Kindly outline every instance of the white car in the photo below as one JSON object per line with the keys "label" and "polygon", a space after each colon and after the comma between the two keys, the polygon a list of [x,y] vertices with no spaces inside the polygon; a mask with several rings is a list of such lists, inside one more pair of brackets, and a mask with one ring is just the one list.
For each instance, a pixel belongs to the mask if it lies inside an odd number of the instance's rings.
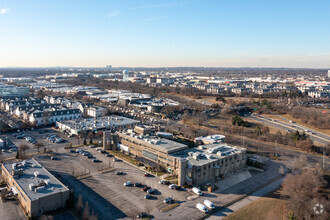
{"label": "white car", "polygon": [[172,184],[170,185],[169,186],[170,189],[175,189],[177,187],[176,184]]}
{"label": "white car", "polygon": [[124,186],[130,186],[134,184],[130,181],[128,181],[124,183]]}

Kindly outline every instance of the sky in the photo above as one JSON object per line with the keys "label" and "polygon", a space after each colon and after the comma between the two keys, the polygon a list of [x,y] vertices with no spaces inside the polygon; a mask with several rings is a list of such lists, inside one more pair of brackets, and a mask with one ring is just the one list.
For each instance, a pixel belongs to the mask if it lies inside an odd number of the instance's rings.
{"label": "sky", "polygon": [[0,0],[0,67],[46,67],[51,66],[74,67],[105,67],[106,65],[132,67],[175,67],[179,66],[204,67],[282,67],[305,68],[330,68],[330,0],[324,0]]}

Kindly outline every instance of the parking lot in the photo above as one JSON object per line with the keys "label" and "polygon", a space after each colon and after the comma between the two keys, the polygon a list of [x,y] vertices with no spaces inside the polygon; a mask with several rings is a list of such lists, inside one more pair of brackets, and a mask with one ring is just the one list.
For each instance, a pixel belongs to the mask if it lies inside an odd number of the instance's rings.
{"label": "parking lot", "polygon": [[[76,152],[77,148],[70,150],[63,148],[71,141],[77,145],[77,140],[55,131],[50,131],[47,133],[53,133],[66,140],[67,142],[57,144],[43,138],[46,134],[41,134],[37,131],[27,131],[26,133],[42,143],[48,148],[52,150],[51,153],[36,155],[34,157],[65,184],[74,190],[76,197],[82,195],[84,203],[88,201],[90,207],[99,217],[99,219],[127,219],[131,217],[135,217],[140,212],[148,212],[156,219],[170,219],[174,217],[180,219],[198,219],[204,216],[204,213],[196,209],[196,203],[203,203],[205,199],[210,199],[217,207],[222,206],[233,200],[234,200],[247,193],[254,190],[275,178],[274,172],[278,171],[278,165],[270,163],[267,171],[263,173],[253,175],[253,177],[228,189],[223,192],[215,193],[204,193],[200,198],[190,191],[180,191],[170,189],[168,185],[159,184],[160,177],[144,177],[144,171],[124,161],[115,162],[113,157],[108,157],[104,154],[100,153],[96,148],[90,148],[86,146],[80,148],[86,156],[81,153]],[[167,212],[159,212],[168,205],[163,202],[165,198],[172,196],[175,201],[179,206]],[[13,141],[16,146],[24,142],[32,147],[26,152],[31,153],[38,151],[29,143],[23,139],[16,139],[7,133],[6,137]],[[148,186],[156,190],[150,199],[143,198],[147,193],[142,190],[144,186]],[[141,183],[141,187],[131,186],[123,186],[126,181],[130,181],[134,184]],[[15,156],[15,152],[5,152],[0,157],[6,157]],[[116,175],[117,171],[122,171],[123,175]],[[89,158],[85,152],[89,152]]]}

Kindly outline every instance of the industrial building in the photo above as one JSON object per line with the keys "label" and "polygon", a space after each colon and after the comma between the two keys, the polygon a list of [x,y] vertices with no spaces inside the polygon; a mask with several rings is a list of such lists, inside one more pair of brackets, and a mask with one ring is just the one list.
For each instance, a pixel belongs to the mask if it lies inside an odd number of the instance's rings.
{"label": "industrial building", "polygon": [[2,175],[7,184],[8,189],[12,191],[17,197],[22,207],[28,216],[32,218],[39,216],[48,211],[52,211],[60,208],[64,208],[69,198],[69,189],[65,186],[51,174],[41,165],[35,159],[30,159],[20,162],[15,162],[2,164]]}

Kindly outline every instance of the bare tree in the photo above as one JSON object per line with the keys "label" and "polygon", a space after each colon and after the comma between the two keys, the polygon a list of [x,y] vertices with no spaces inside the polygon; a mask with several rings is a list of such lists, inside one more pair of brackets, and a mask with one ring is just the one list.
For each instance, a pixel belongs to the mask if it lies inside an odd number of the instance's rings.
{"label": "bare tree", "polygon": [[35,148],[37,148],[38,152],[40,152],[40,148],[45,146],[43,143],[39,142],[35,144]]}
{"label": "bare tree", "polygon": [[25,155],[26,150],[30,148],[27,144],[21,144],[19,147],[19,159],[23,159],[23,158]]}
{"label": "bare tree", "polygon": [[324,185],[323,175],[321,169],[318,165],[316,168],[312,168],[303,170],[300,174],[293,175],[289,174],[284,181],[282,194],[289,197],[288,202],[288,209],[292,214],[295,219],[312,219],[316,216],[313,208],[316,202],[322,198],[322,193],[321,189]]}
{"label": "bare tree", "polygon": [[83,208],[82,194],[81,196],[81,193],[78,197],[77,203],[76,204],[76,208],[79,213],[80,213]]}
{"label": "bare tree", "polygon": [[89,220],[89,215],[90,217],[89,212],[89,208],[88,201],[86,201],[83,213],[82,219],[85,220]]}

